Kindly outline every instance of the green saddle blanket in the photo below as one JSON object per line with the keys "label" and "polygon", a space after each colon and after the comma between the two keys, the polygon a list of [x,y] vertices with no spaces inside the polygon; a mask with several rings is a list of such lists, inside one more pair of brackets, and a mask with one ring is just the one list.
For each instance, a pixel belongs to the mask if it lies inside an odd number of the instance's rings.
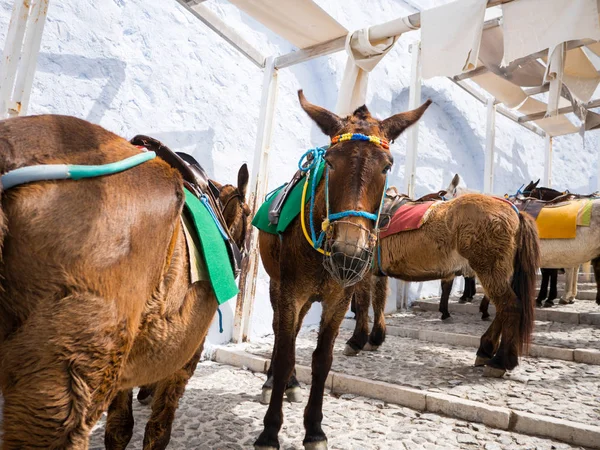
{"label": "green saddle blanket", "polygon": [[185,188],[185,208],[189,213],[195,234],[199,242],[199,249],[211,284],[215,293],[216,298],[219,305],[224,303],[238,294],[238,289],[226,246],[221,232],[207,207],[189,191]]}
{"label": "green saddle blanket", "polygon": [[[255,215],[251,224],[260,230],[273,234],[279,234],[284,232],[292,221],[300,214],[303,188],[306,182],[306,176],[292,190],[285,201],[280,214],[277,226],[271,224],[269,220],[268,213],[272,202],[278,193],[284,186],[276,190],[261,206]],[[323,161],[316,171],[316,182],[319,183],[323,174],[325,164]],[[311,197],[310,185],[307,192],[306,200],[307,202]]]}

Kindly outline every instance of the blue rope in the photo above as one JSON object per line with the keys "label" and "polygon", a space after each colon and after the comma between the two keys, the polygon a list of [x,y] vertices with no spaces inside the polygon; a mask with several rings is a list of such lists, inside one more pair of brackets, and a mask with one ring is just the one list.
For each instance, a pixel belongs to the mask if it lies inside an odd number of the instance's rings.
{"label": "blue rope", "polygon": [[364,211],[349,210],[338,213],[330,214],[329,218],[331,221],[340,219],[348,216],[363,217],[374,221],[377,220],[377,215],[375,214]]}
{"label": "blue rope", "polygon": [[[326,149],[327,151],[328,146],[318,147],[310,149],[301,156],[298,165],[300,171],[304,172],[308,172],[308,176],[311,182],[311,189],[310,210],[309,215],[311,238],[313,242],[313,248],[320,248],[325,235],[325,234],[322,230],[318,238],[316,236],[313,217],[314,217],[314,206],[316,187],[317,183],[315,171],[313,169],[318,168],[322,162]],[[309,155],[312,155],[312,161],[305,167],[303,163]],[[329,172],[327,169],[326,174],[326,186],[328,186],[328,176]]]}
{"label": "blue rope", "polygon": [[217,313],[218,311],[219,325],[219,333],[221,333],[222,334],[224,330],[223,329],[223,320],[222,313],[219,307],[218,306]]}
{"label": "blue rope", "polygon": [[282,188],[286,186],[289,183],[285,183],[274,189],[265,195],[265,201],[266,201],[270,200],[271,196]]}
{"label": "blue rope", "polygon": [[205,194],[204,194],[199,198],[202,203],[207,209],[214,221],[217,226],[218,229],[224,240],[228,240],[228,236],[227,235],[223,229],[215,213],[210,205],[208,200]]}

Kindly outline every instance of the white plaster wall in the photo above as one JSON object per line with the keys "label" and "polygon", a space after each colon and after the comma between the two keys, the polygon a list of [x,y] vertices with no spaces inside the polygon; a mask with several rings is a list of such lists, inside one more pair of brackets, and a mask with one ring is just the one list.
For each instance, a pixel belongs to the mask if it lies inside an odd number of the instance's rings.
{"label": "white plaster wall", "polygon": [[[50,6],[34,83],[29,114],[52,113],[74,115],[99,124],[127,138],[139,133],[153,135],[177,150],[189,151],[200,160],[210,175],[222,182],[235,182],[238,168],[244,162],[252,163],[262,78],[262,72],[172,0],[50,0]],[[434,101],[421,122],[415,193],[421,195],[445,187],[455,173],[459,172],[470,188],[483,189],[485,107],[444,78],[424,82],[422,96]],[[339,53],[281,71],[269,175],[269,188],[273,188],[288,180],[294,172],[298,158],[306,148],[326,143],[326,139],[309,120],[297,104],[296,90],[302,87],[310,101],[333,110],[345,62],[345,54]],[[495,193],[513,192],[523,183],[543,176],[543,139],[500,116],[497,120]],[[418,31],[401,37],[394,48],[371,75],[367,104],[373,114],[382,118],[407,108],[410,69],[409,44],[419,37]],[[554,145],[554,186],[587,193],[596,189],[599,134],[589,133],[584,146],[580,136],[556,138]],[[351,31],[443,3],[449,0],[372,0],[367,3],[360,0],[317,0],[319,4]],[[294,48],[223,0],[210,0],[207,4],[266,55],[288,53]],[[272,314],[268,299],[267,277],[261,267],[255,301],[252,335],[262,335],[271,332]],[[403,183],[406,138],[402,137],[391,147],[395,160],[391,182],[399,186]],[[230,337],[234,300],[223,306],[225,333],[220,335],[213,324],[209,338],[210,343],[226,342]],[[411,284],[411,298],[439,294],[439,282]],[[13,0],[0,0],[0,43],[4,42]],[[316,304],[305,323],[317,323],[320,309]],[[396,294],[392,292],[388,308],[393,307]]]}

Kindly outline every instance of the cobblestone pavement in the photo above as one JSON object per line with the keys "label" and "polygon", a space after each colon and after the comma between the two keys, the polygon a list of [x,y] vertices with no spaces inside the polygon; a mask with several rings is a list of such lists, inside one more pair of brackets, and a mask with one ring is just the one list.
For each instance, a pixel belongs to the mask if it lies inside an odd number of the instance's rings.
{"label": "cobblestone pavement", "polygon": [[[554,305],[550,310],[584,313],[600,313],[600,306],[597,305],[594,300],[582,300],[576,299],[574,304],[568,305],[560,305],[557,298]],[[439,297],[422,298],[418,301],[424,301],[431,303],[439,304]],[[471,303],[475,305],[479,306],[483,297],[481,294],[478,294]],[[451,297],[449,300],[449,304],[458,303],[458,297]],[[452,314],[452,308],[450,305],[450,313]]]}
{"label": "cobblestone pavement", "polygon": [[[482,425],[431,414],[424,414],[405,408],[378,401],[346,394],[339,397],[326,394],[324,404],[324,429],[328,436],[330,449],[432,450],[465,449],[505,450],[512,449],[572,449],[576,448],[560,442],[492,429]],[[204,450],[227,449],[249,449],[262,429],[262,422],[266,407],[258,402],[257,395],[265,379],[264,375],[210,362],[200,364],[189,384],[176,415],[171,442],[169,450],[195,449]],[[282,449],[302,449],[303,430],[302,419],[304,404],[290,404],[286,402],[284,406],[284,424],[279,436]],[[150,408],[134,401],[135,433],[128,448],[142,449],[143,432]],[[93,432],[90,446],[92,450],[103,450],[104,417]],[[308,390],[304,388],[304,398],[308,399]]]}
{"label": "cobblestone pavement", "polygon": [[[421,329],[454,333],[468,334],[480,337],[486,330],[491,322],[482,321],[472,314],[458,313],[453,313],[450,321],[442,321],[438,312],[423,311],[417,309],[410,311],[399,312],[386,316],[386,324],[415,329]],[[600,327],[594,325],[578,324],[571,324],[537,320],[535,324],[533,343],[543,345],[572,348],[581,348],[600,349]]]}
{"label": "cobblestone pavement", "polygon": [[[482,378],[482,368],[473,367],[475,349],[389,336],[377,352],[363,352],[357,357],[344,356],[342,352],[346,341],[351,335],[351,331],[342,329],[336,342],[332,370],[361,377],[394,383],[434,392],[439,392],[496,406],[501,406],[597,426],[600,422],[600,366],[539,358],[524,358],[516,369],[502,379]],[[297,360],[300,364],[309,365],[316,340],[316,330],[307,330],[300,333],[296,347]],[[247,351],[265,356],[271,355],[272,338],[265,338],[255,343],[248,344]]]}

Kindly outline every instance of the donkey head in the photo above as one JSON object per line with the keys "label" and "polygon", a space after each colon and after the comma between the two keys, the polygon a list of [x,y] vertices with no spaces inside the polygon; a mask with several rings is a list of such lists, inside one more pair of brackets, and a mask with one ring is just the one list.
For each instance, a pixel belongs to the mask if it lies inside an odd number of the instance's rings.
{"label": "donkey head", "polygon": [[533,191],[538,185],[540,181],[540,179],[539,179],[535,182],[531,181],[523,190],[523,193],[527,195]]}
{"label": "donkey head", "polygon": [[223,206],[223,215],[231,236],[240,250],[244,247],[248,216],[249,218],[251,212],[245,198],[249,177],[247,165],[243,164],[239,170],[238,175],[237,187],[230,184],[222,185],[212,180],[211,181],[218,190],[219,201]]}
{"label": "donkey head", "polygon": [[461,195],[468,193],[476,193],[477,191],[467,189],[465,184],[461,177],[456,173],[448,186],[445,190],[449,198],[455,198]]}
{"label": "donkey head", "polygon": [[[348,277],[359,272],[363,274],[369,264],[376,237],[373,233],[376,221],[372,215],[378,213],[386,185],[386,177],[393,164],[393,158],[388,148],[375,142],[366,140],[333,141],[324,156],[328,172],[328,182],[329,210],[333,217],[337,213],[351,213],[330,223],[326,244],[329,248],[332,262],[348,281]],[[343,118],[321,107],[309,103],[300,89],[299,98],[302,108],[319,127],[323,133],[332,138],[349,133],[355,133],[377,138],[386,141],[393,141],[407,128],[419,119],[431,103],[430,99],[417,109],[394,115],[381,121],[372,116],[366,106],[361,106],[350,115]],[[368,213],[362,216],[355,212]]]}

